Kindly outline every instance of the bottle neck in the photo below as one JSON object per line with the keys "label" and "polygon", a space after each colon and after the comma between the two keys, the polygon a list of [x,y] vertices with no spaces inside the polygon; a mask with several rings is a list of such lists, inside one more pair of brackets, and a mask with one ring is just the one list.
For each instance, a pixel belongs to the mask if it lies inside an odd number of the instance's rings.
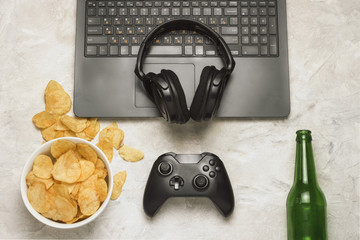
{"label": "bottle neck", "polygon": [[295,173],[294,184],[298,184],[313,185],[317,185],[315,166],[312,148],[311,139],[305,138],[301,138],[303,139],[297,139],[296,158],[296,164]]}

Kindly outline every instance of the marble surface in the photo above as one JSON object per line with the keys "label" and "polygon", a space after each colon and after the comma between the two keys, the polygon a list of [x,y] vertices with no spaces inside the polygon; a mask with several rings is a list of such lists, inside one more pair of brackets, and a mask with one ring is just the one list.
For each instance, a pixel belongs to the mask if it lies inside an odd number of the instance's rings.
{"label": "marble surface", "polygon": [[[112,165],[114,171],[127,170],[128,177],[121,196],[118,200],[110,202],[103,214],[91,224],[75,230],[57,230],[41,224],[26,210],[20,195],[20,176],[25,162],[30,155],[42,142],[40,131],[34,127],[31,121],[32,116],[44,109],[43,91],[48,81],[54,79],[60,82],[70,95],[73,90],[76,0],[57,1],[53,0],[16,0],[10,1],[0,0],[0,194],[0,238],[37,238],[130,239],[261,239],[286,240],[286,198],[293,181],[295,153],[295,130],[302,128],[312,129],[318,181],[326,196],[328,204],[328,228],[329,240],[359,240],[360,112],[359,104],[360,100],[360,2],[353,0],[287,0],[291,101],[291,115],[286,119],[254,119],[216,120],[210,123],[202,124],[191,122],[181,126],[169,125],[159,119],[115,119],[125,133],[125,144],[142,149],[145,153],[145,159],[136,163],[124,162],[116,152]],[[165,203],[155,218],[151,219],[144,214],[142,207],[142,195],[151,166],[157,156],[168,151],[191,153],[210,151],[216,153],[225,163],[231,180],[236,200],[235,210],[231,217],[224,219],[209,200],[192,198],[171,199]],[[111,122],[101,120],[101,129]]]}

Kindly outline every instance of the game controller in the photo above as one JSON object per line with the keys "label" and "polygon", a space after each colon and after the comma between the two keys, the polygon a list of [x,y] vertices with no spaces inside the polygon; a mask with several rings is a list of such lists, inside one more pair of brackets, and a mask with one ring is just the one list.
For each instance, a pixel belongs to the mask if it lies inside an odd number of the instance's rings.
{"label": "game controller", "polygon": [[212,201],[223,216],[227,217],[233,212],[234,206],[234,195],[229,178],[223,163],[216,155],[207,152],[200,154],[177,154],[170,152],[162,155],[155,161],[151,170],[145,189],[143,201],[144,211],[148,216],[153,217],[159,209],[162,204],[170,197],[207,197]]}

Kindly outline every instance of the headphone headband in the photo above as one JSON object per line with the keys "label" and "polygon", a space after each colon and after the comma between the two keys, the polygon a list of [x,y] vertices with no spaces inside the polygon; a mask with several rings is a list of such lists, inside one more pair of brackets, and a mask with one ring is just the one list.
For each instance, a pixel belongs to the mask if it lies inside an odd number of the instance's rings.
{"label": "headphone headband", "polygon": [[145,38],[141,44],[139,50],[135,69],[135,73],[142,81],[145,75],[142,69],[143,62],[149,47],[152,40],[158,36],[173,30],[194,30],[210,38],[215,44],[219,48],[219,53],[223,58],[226,65],[226,70],[230,73],[232,72],[235,66],[235,62],[232,56],[231,52],[229,48],[221,36],[208,26],[197,21],[184,19],[176,19],[164,23],[154,28]]}

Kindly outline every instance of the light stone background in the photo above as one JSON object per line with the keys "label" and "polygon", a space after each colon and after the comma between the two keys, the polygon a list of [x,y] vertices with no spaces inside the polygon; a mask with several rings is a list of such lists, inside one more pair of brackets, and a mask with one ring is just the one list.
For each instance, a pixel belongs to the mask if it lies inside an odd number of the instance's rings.
{"label": "light stone background", "polygon": [[[136,163],[128,163],[122,160],[116,152],[112,163],[113,171],[127,170],[128,177],[119,200],[110,202],[103,214],[89,225],[75,230],[57,230],[39,223],[26,209],[20,196],[20,176],[25,162],[30,155],[42,142],[40,131],[34,127],[31,121],[32,116],[44,109],[43,91],[49,80],[54,79],[60,82],[69,94],[73,94],[75,22],[76,0],[14,0],[8,1],[0,0],[0,218],[0,238],[8,238],[159,239],[207,239],[286,240],[286,198],[293,181],[295,153],[295,131],[302,128],[311,129],[313,133],[313,143],[318,179],[328,202],[328,230],[329,240],[359,240],[360,113],[360,0],[287,0],[291,97],[291,115],[286,119],[256,119],[216,120],[210,123],[201,124],[190,122],[182,126],[170,125],[159,119],[115,119],[126,135],[124,142],[145,152],[145,159]],[[145,185],[150,169],[156,157],[168,151],[183,153],[199,153],[205,151],[216,153],[224,162],[231,180],[236,200],[235,210],[231,217],[224,219],[208,199],[172,199],[166,202],[153,220],[143,214],[142,198]],[[111,122],[101,120],[101,129]]]}

